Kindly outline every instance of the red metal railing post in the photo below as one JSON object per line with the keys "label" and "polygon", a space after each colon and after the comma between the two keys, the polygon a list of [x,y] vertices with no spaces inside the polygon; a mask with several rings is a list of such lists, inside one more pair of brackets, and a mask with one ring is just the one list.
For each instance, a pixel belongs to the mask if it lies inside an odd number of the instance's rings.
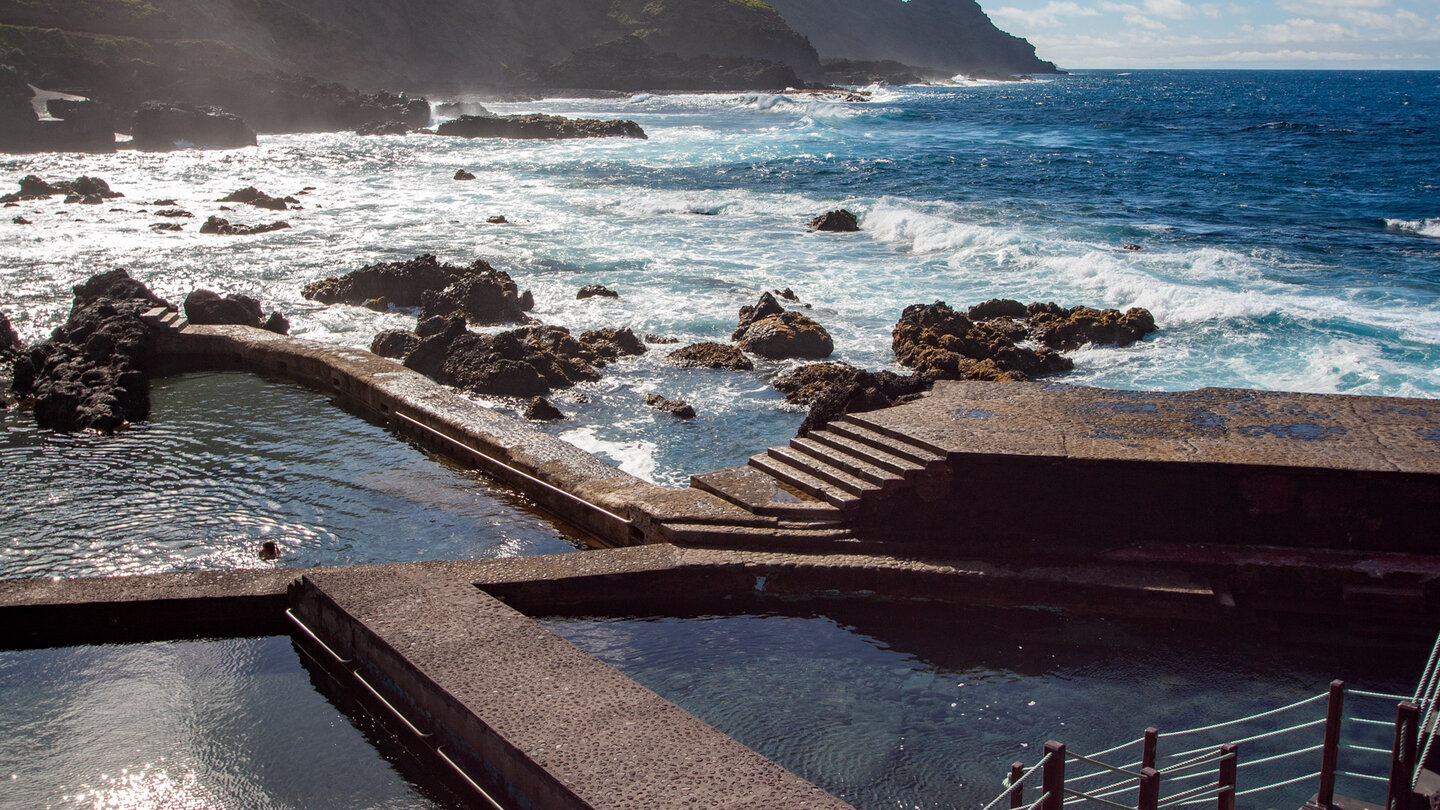
{"label": "red metal railing post", "polygon": [[1217,810],[1235,810],[1236,802],[1236,791],[1238,779],[1238,745],[1234,743],[1226,743],[1219,748],[1221,756],[1218,765],[1217,783],[1221,791],[1217,797]]}
{"label": "red metal railing post", "polygon": [[1333,802],[1336,769],[1338,765],[1338,751],[1343,713],[1344,691],[1345,684],[1343,680],[1334,680],[1330,685],[1321,768],[1320,779],[1315,801],[1316,805],[1323,810],[1328,810]]}
{"label": "red metal railing post", "polygon": [[1418,735],[1420,720],[1420,711],[1418,705],[1409,701],[1398,704],[1386,806],[1387,810],[1409,810],[1418,752]]}
{"label": "red metal railing post", "polygon": [[1008,782],[1011,786],[1009,798],[1009,809],[1014,810],[1023,806],[1024,785],[1020,780],[1024,773],[1025,769],[1024,763],[1018,761],[1011,764]]}
{"label": "red metal railing post", "polygon": [[1159,802],[1160,784],[1160,773],[1152,767],[1146,767],[1141,770],[1141,777],[1139,783],[1139,793],[1137,805],[1137,810],[1157,810]]}
{"label": "red metal railing post", "polygon": [[1045,799],[1039,810],[1063,810],[1065,778],[1066,750],[1064,744],[1052,740],[1045,743],[1044,750],[1049,757],[1042,771],[1042,788]]}
{"label": "red metal railing post", "polygon": [[1144,732],[1141,767],[1144,768],[1154,768],[1156,764],[1159,732],[1157,728],[1153,727],[1147,727]]}

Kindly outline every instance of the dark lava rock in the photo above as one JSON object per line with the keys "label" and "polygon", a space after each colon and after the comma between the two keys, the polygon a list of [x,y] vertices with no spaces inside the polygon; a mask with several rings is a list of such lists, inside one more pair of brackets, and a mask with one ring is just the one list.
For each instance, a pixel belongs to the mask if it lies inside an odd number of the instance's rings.
{"label": "dark lava rock", "polygon": [[200,233],[223,235],[254,235],[290,228],[289,222],[281,221],[250,226],[235,224],[231,224],[228,220],[215,216],[210,216],[204,224],[199,229]]}
{"label": "dark lava rock", "polygon": [[240,117],[213,106],[198,106],[182,102],[164,101],[147,101],[136,111],[131,130],[135,147],[142,150],[163,151],[179,148],[183,144],[204,148],[240,148],[257,145],[256,134]]}
{"label": "dark lava rock", "polygon": [[251,297],[239,294],[228,294],[223,297],[210,290],[200,289],[191,293],[184,302],[185,316],[190,323],[200,325],[239,325],[267,329],[282,334],[288,334],[288,321],[277,311],[267,318],[259,302]]}
{"label": "dark lava rock", "polygon": [[1122,245],[1122,249],[1128,251],[1140,251],[1144,249],[1140,245],[1131,243],[1133,244],[1126,244]]}
{"label": "dark lava rock", "polygon": [[852,213],[844,209],[828,212],[812,220],[809,225],[811,230],[835,232],[855,232],[860,230],[857,217]]}
{"label": "dark lava rock", "polygon": [[[113,112],[105,105],[88,100],[56,99],[47,102],[47,111],[55,120],[41,120],[33,104],[34,91],[13,65],[0,64],[0,152],[111,152],[115,151]],[[9,56],[25,61],[24,53],[18,47],[9,49]]]}
{"label": "dark lava rock", "polygon": [[116,117],[113,108],[103,103],[87,99],[49,99],[46,103],[47,112],[60,121],[41,121],[42,135],[51,137],[56,151],[115,152]]}
{"label": "dark lava rock", "polygon": [[772,385],[778,390],[785,394],[787,402],[800,405],[811,405],[836,386],[851,385],[861,370],[847,363],[835,362],[804,364],[781,373],[772,380]]}
{"label": "dark lava rock", "polygon": [[235,202],[242,203],[271,210],[287,210],[288,205],[286,200],[269,195],[252,186],[240,189],[218,200],[220,202]]}
{"label": "dark lava rock", "polygon": [[1070,370],[1074,363],[1048,348],[1033,349],[1018,344],[1027,339],[1027,328],[1022,324],[1002,318],[974,321],[956,312],[942,301],[929,305],[912,305],[906,308],[893,331],[892,346],[898,361],[903,365],[946,379],[973,379],[999,381],[1023,380],[1033,376]]}
{"label": "dark lava rock", "polygon": [[566,417],[560,410],[547,399],[543,397],[535,397],[526,407],[523,414],[526,419],[541,421],[553,421],[562,420]]}
{"label": "dark lava rock", "polygon": [[1053,304],[1036,304],[1029,307],[1033,338],[1056,350],[1071,350],[1086,344],[1128,346],[1157,329],[1152,313],[1142,308],[1131,308],[1122,314],[1116,309],[1099,310],[1082,306],[1066,309]]}
{"label": "dark lava rock", "polygon": [[194,217],[192,213],[185,210],[176,208],[177,209],[166,209],[155,211],[154,215],[159,217],[186,218]]}
{"label": "dark lava rock", "polygon": [[105,199],[124,197],[123,193],[111,190],[107,182],[98,177],[82,176],[72,181],[58,181],[52,184],[35,175],[27,175],[20,180],[20,191],[0,197],[0,202],[7,203],[47,198],[59,194],[67,194],[67,202],[77,202],[94,200],[97,204]]}
{"label": "dark lava rock", "polygon": [[457,181],[468,181],[475,180],[475,175],[464,169],[458,169],[454,175],[453,179]]}
{"label": "dark lava rock", "polygon": [[202,81],[190,86],[189,95],[197,99],[208,100],[242,116],[264,132],[321,132],[354,131],[370,122],[400,122],[412,129],[428,126],[431,108],[425,99],[386,92],[365,93],[334,83],[326,83],[307,76],[275,72],[243,74],[233,77],[222,75],[213,81]]}
{"label": "dark lava rock", "polygon": [[382,309],[391,304],[400,307],[422,307],[421,320],[463,313],[472,323],[485,324],[528,321],[525,311],[534,305],[528,291],[517,296],[517,287],[507,272],[495,270],[487,261],[477,260],[466,268],[439,262],[433,254],[426,254],[407,261],[369,265],[342,277],[333,277],[307,284],[302,292],[305,298],[329,304],[344,303]]}
{"label": "dark lava rock", "polygon": [[378,122],[370,122],[355,129],[355,134],[361,136],[406,135],[410,128],[404,121],[380,121]]}
{"label": "dark lava rock", "polygon": [[12,218],[12,224],[23,225],[33,224],[30,220],[26,219],[22,216],[17,215]]}
{"label": "dark lava rock", "polygon": [[620,294],[602,285],[585,285],[577,292],[576,299],[581,300],[593,297],[618,298]]}
{"label": "dark lava rock", "polygon": [[381,356],[398,360],[402,360],[419,345],[421,338],[415,333],[399,330],[388,330],[378,334],[371,343],[370,351]]}
{"label": "dark lava rock", "polygon": [[647,137],[642,128],[633,121],[625,120],[569,119],[557,116],[538,114],[509,116],[463,116],[440,124],[436,131],[438,135],[475,138],[542,139],[567,139],[597,137],[623,137],[643,139]]}
{"label": "dark lava rock", "polygon": [[1008,318],[1023,318],[1028,316],[1029,312],[1025,304],[1013,299],[993,299],[970,307],[966,315],[972,320],[982,320],[1001,317]]}
{"label": "dark lava rock", "polygon": [[919,84],[931,81],[943,81],[952,77],[954,72],[912,66],[891,60],[875,60],[821,59],[825,82],[830,84],[857,87],[865,87],[876,84],[894,86]]}
{"label": "dark lava rock", "polygon": [[507,218],[503,215],[495,215],[487,218],[486,222],[489,224],[509,224]]}
{"label": "dark lava rock", "polygon": [[150,229],[159,232],[176,232],[183,231],[183,227],[180,223],[166,222],[150,224]]}
{"label": "dark lava rock", "polygon": [[634,356],[646,353],[648,349],[640,338],[628,327],[585,331],[581,336],[580,341],[590,353],[590,362],[600,365],[613,361],[621,356]]}
{"label": "dark lava rock", "polygon": [[484,395],[531,397],[544,395],[552,389],[598,380],[600,375],[588,358],[590,351],[564,328],[538,325],[487,335],[469,332],[462,317],[446,319],[425,319],[415,343],[388,333],[377,338],[374,348],[390,355],[404,351],[404,365],[443,383]]}
{"label": "dark lava rock", "polygon": [[695,418],[696,412],[692,406],[683,400],[670,400],[658,394],[651,393],[644,396],[644,402],[650,407],[670,413],[678,418],[687,419]]}
{"label": "dark lava rock", "polygon": [[685,346],[672,352],[668,358],[671,363],[683,367],[699,367],[738,370],[754,370],[753,362],[738,348],[730,345],[712,342],[701,342]]}
{"label": "dark lava rock", "polygon": [[874,372],[857,369],[854,376],[845,381],[844,375],[837,375],[837,383],[827,388],[816,397],[805,420],[801,424],[797,435],[803,436],[846,414],[875,410],[909,401],[932,387],[935,378],[928,374],[898,375],[888,371]]}
{"label": "dark lava rock", "polygon": [[787,287],[782,290],[774,291],[774,294],[789,301],[798,303],[799,299],[792,289]]}
{"label": "dark lava rock", "polygon": [[462,115],[487,116],[492,114],[483,105],[477,102],[443,102],[436,105],[435,111],[438,116],[447,117],[457,117]]}
{"label": "dark lava rock", "polygon": [[677,344],[681,341],[677,338],[651,333],[647,333],[644,337],[645,342],[660,345]]}
{"label": "dark lava rock", "polygon": [[743,350],[769,359],[785,359],[794,358],[823,359],[833,353],[834,347],[832,338],[820,324],[807,316],[783,308],[771,293],[765,292],[755,306],[745,306],[740,309],[739,326],[731,336]]}
{"label": "dark lava rock", "polygon": [[25,349],[19,337],[4,312],[0,310],[0,362],[12,360],[18,356]]}
{"label": "dark lava rock", "polygon": [[64,431],[86,429],[112,432],[130,422],[146,419],[149,409],[149,373],[152,360],[154,334],[139,316],[150,308],[169,305],[120,269],[95,275],[74,289],[74,303],[66,323],[52,332],[50,339],[27,349],[15,362],[13,387],[18,396],[33,398],[36,421],[41,427]]}

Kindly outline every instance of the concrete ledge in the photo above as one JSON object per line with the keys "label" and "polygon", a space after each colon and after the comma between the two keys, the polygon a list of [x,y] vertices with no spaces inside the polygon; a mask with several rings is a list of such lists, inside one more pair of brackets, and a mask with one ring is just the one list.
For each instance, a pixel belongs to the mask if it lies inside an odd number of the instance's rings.
{"label": "concrete ledge", "polygon": [[517,612],[463,582],[412,569],[386,572],[339,569],[308,574],[291,591],[293,610],[340,655],[351,659],[368,681],[453,759],[515,807],[658,810],[698,807],[847,809],[845,804],[729,738]]}

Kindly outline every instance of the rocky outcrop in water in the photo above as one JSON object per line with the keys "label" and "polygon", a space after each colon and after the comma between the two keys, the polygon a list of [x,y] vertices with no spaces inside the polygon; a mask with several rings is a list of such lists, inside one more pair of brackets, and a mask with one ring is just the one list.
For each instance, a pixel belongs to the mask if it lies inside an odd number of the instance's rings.
{"label": "rocky outcrop in water", "polygon": [[27,175],[20,180],[20,191],[0,196],[0,203],[6,203],[48,198],[57,195],[65,195],[68,201],[74,197],[76,202],[93,200],[96,204],[102,200],[124,197],[122,193],[111,190],[106,181],[98,177],[82,176],[72,181],[58,181],[50,183],[35,175]]}
{"label": "rocky outcrop in water", "polygon": [[220,202],[237,202],[271,210],[287,210],[290,204],[298,204],[298,200],[293,197],[278,198],[265,193],[252,186],[237,190],[218,200]]}
{"label": "rocky outcrop in water", "polygon": [[266,316],[261,305],[256,299],[240,294],[228,294],[223,297],[211,290],[199,289],[189,294],[183,304],[185,316],[189,323],[200,325],[240,325],[260,328],[280,334],[288,334],[289,323],[285,316],[277,310]]}
{"label": "rocky outcrop in water", "polygon": [[799,367],[777,376],[771,383],[786,395],[787,401],[811,407],[797,434],[802,436],[813,430],[817,430],[844,414],[868,411],[903,403],[929,389],[934,383],[933,376],[925,374],[899,375],[889,371],[871,372],[843,363],[818,363]]}
{"label": "rocky outcrop in water", "polygon": [[841,232],[856,232],[860,230],[856,215],[845,209],[841,209],[828,212],[813,219],[809,224],[810,229],[814,231]]}
{"label": "rocky outcrop in water", "polygon": [[257,144],[256,134],[243,119],[218,107],[192,104],[176,101],[147,101],[136,111],[131,127],[134,146],[141,150],[166,151],[187,146],[202,148],[228,149],[249,147]]}
{"label": "rocky outcrop in water", "polygon": [[648,349],[643,340],[628,327],[585,331],[580,339],[593,354],[597,363],[602,365],[611,362],[623,356],[638,356],[646,353]]}
{"label": "rocky outcrop in water", "polygon": [[671,400],[659,394],[651,393],[644,396],[644,403],[655,409],[667,412],[680,419],[693,419],[696,415],[695,408],[683,400]]}
{"label": "rocky outcrop in water", "polygon": [[280,221],[251,225],[233,224],[227,219],[212,215],[199,227],[199,232],[205,234],[244,236],[261,234],[291,228],[287,221]]}
{"label": "rocky outcrop in water", "polygon": [[474,174],[464,169],[458,169],[452,178],[457,181],[471,181],[476,179]]}
{"label": "rocky outcrop in water", "polygon": [[713,342],[699,342],[682,347],[672,352],[667,359],[674,365],[684,367],[741,370],[748,371],[754,368],[753,362],[737,347],[730,345]]}
{"label": "rocky outcrop in water", "polygon": [[355,134],[361,136],[407,135],[411,128],[403,121],[382,121],[380,122],[370,122],[355,129]]}
{"label": "rocky outcrop in water", "polygon": [[7,363],[15,359],[23,351],[24,347],[17,333],[3,311],[0,311],[0,363]]}
{"label": "rocky outcrop in water", "polygon": [[765,292],[755,306],[741,307],[739,325],[732,337],[744,351],[769,359],[788,359],[795,358],[820,359],[830,356],[834,349],[833,340],[824,327],[809,317],[794,311],[785,310],[771,293]]}
{"label": "rocky outcrop in water", "polygon": [[527,321],[528,317],[524,313],[533,307],[533,298],[528,291],[521,293],[507,272],[495,270],[487,261],[477,260],[466,268],[440,262],[433,254],[425,254],[408,261],[372,264],[341,277],[332,277],[306,285],[302,293],[305,298],[328,304],[345,303],[383,310],[391,305],[404,308],[422,307],[422,319],[438,315],[462,314],[473,323],[486,324]]}
{"label": "rocky outcrop in water", "polygon": [[604,137],[648,138],[642,128],[632,120],[569,119],[560,116],[530,114],[510,116],[463,116],[440,124],[436,131],[438,135],[473,138],[538,139],[568,139]]}
{"label": "rocky outcrop in water", "polygon": [[536,421],[556,421],[565,419],[565,415],[554,404],[544,397],[535,397],[526,407],[523,412],[524,418]]}
{"label": "rocky outcrop in water", "polygon": [[594,297],[615,298],[619,297],[618,293],[602,285],[585,285],[576,293],[576,299],[581,300]]}
{"label": "rocky outcrop in water", "polygon": [[1074,349],[1086,344],[1128,346],[1157,329],[1152,313],[1142,308],[1130,308],[1123,314],[1114,309],[1100,310],[1082,306],[1067,309],[1052,303],[1043,304],[1035,303],[1027,308],[1032,337],[1049,347],[1061,351]]}
{"label": "rocky outcrop in water", "polygon": [[85,429],[112,432],[128,423],[147,419],[150,406],[149,381],[154,335],[140,315],[153,307],[169,305],[121,269],[95,275],[74,289],[74,303],[66,323],[52,332],[51,338],[24,351],[14,363],[14,391],[22,398],[32,398],[36,421],[41,427],[65,431]]}
{"label": "rocky outcrop in water", "polygon": [[946,379],[970,379],[1000,381],[1016,381],[1039,375],[1067,371],[1074,365],[1071,361],[1047,347],[1031,348],[1022,344],[1030,338],[1026,323],[1007,317],[995,317],[975,320],[956,312],[942,301],[927,305],[911,305],[905,309],[893,332],[892,345],[896,358],[902,365]]}
{"label": "rocky outcrop in water", "polygon": [[371,351],[397,360],[439,382],[483,395],[526,397],[542,396],[553,390],[600,379],[600,369],[620,355],[639,353],[622,349],[634,336],[630,329],[588,331],[578,340],[564,327],[535,325],[493,334],[470,333],[463,317],[421,319],[414,334],[397,330],[380,333],[372,343]]}

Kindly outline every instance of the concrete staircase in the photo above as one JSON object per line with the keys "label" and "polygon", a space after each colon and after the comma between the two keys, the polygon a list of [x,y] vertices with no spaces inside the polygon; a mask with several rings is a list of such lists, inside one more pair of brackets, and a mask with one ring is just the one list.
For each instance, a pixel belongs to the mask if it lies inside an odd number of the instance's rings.
{"label": "concrete staircase", "polygon": [[667,526],[676,532],[674,542],[690,545],[735,545],[737,540],[753,538],[768,548],[843,550],[844,545],[853,544],[858,552],[863,545],[850,529],[870,517],[878,504],[907,491],[924,500],[945,495],[952,475],[943,450],[866,420],[862,414],[843,417],[820,430],[752,457],[746,465],[693,476],[690,484],[744,509],[760,521],[751,526],[688,524]]}
{"label": "concrete staircase", "polygon": [[177,332],[183,330],[188,324],[188,320],[179,311],[163,307],[155,307],[141,314],[142,321],[151,326]]}

